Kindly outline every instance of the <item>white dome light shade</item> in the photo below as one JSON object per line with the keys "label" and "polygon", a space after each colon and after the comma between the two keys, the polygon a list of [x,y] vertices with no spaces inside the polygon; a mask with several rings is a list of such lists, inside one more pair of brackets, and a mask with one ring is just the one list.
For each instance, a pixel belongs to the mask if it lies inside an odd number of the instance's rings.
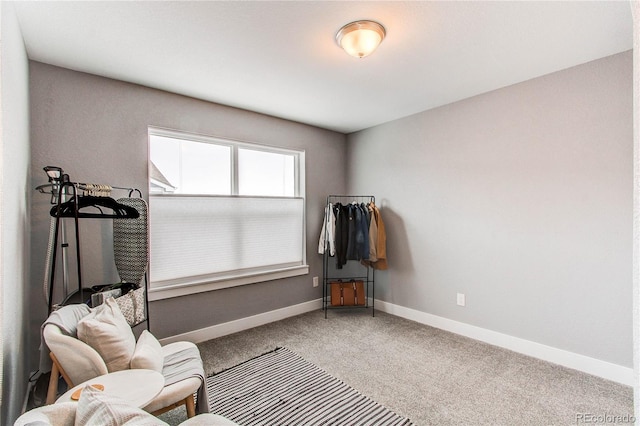
{"label": "white dome light shade", "polygon": [[383,40],[386,34],[385,28],[379,23],[372,21],[356,21],[343,26],[336,35],[336,42],[350,55],[357,58],[364,58],[373,52]]}

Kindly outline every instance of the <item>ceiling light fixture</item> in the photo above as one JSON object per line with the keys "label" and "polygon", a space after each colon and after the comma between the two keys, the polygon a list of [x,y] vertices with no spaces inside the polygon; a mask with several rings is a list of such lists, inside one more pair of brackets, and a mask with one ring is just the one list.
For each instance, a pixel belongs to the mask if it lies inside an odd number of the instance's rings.
{"label": "ceiling light fixture", "polygon": [[386,33],[385,28],[380,24],[376,22],[367,20],[360,20],[345,25],[336,33],[336,42],[350,55],[357,58],[364,58],[373,52],[379,45],[385,37]]}

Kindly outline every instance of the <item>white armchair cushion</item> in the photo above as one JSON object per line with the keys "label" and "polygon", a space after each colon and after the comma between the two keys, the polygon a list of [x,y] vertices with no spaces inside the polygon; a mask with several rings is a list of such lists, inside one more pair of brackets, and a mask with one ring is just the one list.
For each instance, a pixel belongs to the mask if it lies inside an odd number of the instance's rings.
{"label": "white armchair cushion", "polygon": [[105,303],[92,310],[89,314],[78,322],[78,338],[96,350],[104,361],[109,372],[112,372],[129,369],[131,359],[135,350],[136,342],[134,334],[113,298],[108,298]]}
{"label": "white armchair cushion", "polygon": [[150,369],[162,373],[163,365],[163,353],[161,345],[157,339],[147,330],[143,330],[136,344],[134,353],[129,364],[131,369]]}
{"label": "white armchair cushion", "polygon": [[[164,387],[160,394],[155,397],[154,400],[144,407],[144,411],[153,412],[159,410],[173,403],[177,400],[184,398],[197,392],[203,382],[198,377],[192,377]],[[193,343],[186,341],[179,341],[162,346],[163,365],[166,357],[190,347],[195,347]]]}
{"label": "white armchair cushion", "polygon": [[134,426],[165,426],[167,424],[156,417],[138,408],[129,405],[127,401],[107,394],[90,386],[86,386],[83,390],[79,399],[75,419],[75,426],[121,426],[125,425]]}

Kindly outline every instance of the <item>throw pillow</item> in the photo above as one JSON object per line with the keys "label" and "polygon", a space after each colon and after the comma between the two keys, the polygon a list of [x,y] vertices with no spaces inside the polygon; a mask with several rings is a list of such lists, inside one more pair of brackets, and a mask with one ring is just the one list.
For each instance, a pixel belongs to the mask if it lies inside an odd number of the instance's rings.
{"label": "throw pillow", "polygon": [[96,350],[104,361],[109,372],[113,372],[128,369],[130,365],[130,361],[135,349],[136,342],[134,334],[113,298],[109,298],[101,305],[95,308],[77,324],[78,338]]}
{"label": "throw pillow", "polygon": [[162,373],[164,358],[161,346],[158,340],[148,331],[144,330],[140,336],[136,345],[134,353],[131,359],[130,366],[131,369],[150,369]]}
{"label": "throw pillow", "polygon": [[130,426],[165,426],[167,424],[156,417],[136,407],[129,405],[125,400],[98,390],[90,386],[86,386],[83,390],[80,396],[78,403],[75,420],[75,426],[121,426],[125,425]]}

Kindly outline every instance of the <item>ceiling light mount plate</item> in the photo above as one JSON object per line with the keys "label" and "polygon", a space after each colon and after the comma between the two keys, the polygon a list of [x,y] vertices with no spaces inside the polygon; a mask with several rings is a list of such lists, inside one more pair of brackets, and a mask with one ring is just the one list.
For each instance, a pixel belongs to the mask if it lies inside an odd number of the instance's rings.
{"label": "ceiling light mount plate", "polygon": [[371,54],[378,46],[386,36],[386,30],[380,23],[369,20],[358,20],[345,25],[336,33],[336,42],[350,55],[357,58],[363,58]]}

